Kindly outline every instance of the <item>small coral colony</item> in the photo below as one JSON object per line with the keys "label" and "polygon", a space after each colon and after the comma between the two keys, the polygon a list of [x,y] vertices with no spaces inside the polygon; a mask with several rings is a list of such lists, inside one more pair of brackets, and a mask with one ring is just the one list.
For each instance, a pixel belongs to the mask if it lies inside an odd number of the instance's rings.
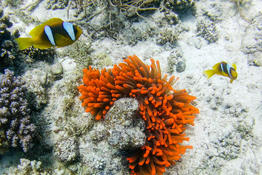
{"label": "small coral colony", "polygon": [[[184,90],[176,90],[172,87],[177,79],[173,76],[168,79],[167,75],[162,76],[160,68],[159,61],[155,61],[151,58],[151,66],[144,64],[136,55],[125,58],[124,63],[117,64],[111,69],[103,69],[100,71],[91,67],[83,70],[83,84],[77,88],[81,94],[80,98],[85,111],[90,113],[98,120],[104,119],[107,113],[116,100],[125,97],[135,98],[139,103],[138,116],[144,120],[146,125],[145,132],[147,137],[144,145],[137,151],[127,158],[132,175],[161,175],[165,172],[165,168],[175,163],[187,149],[193,148],[190,146],[180,145],[185,140],[189,140],[184,133],[187,124],[194,125],[194,121],[195,115],[200,111],[190,103],[196,98],[190,95]],[[17,41],[21,50],[25,49],[32,46],[40,49],[44,49],[56,46],[61,47],[69,45],[73,43],[80,37],[82,30],[78,26],[65,22],[58,18],[53,18],[36,27],[30,32],[31,38],[18,38]],[[229,77],[231,82],[237,78],[236,65],[231,66],[225,62],[215,64],[212,70],[208,70],[204,72],[209,78],[215,74]]]}

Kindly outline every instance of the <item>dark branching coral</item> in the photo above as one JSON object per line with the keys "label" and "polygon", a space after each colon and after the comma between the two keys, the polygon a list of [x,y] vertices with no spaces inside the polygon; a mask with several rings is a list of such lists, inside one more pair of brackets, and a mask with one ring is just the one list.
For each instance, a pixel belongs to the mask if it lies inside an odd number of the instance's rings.
{"label": "dark branching coral", "polygon": [[167,8],[176,11],[184,11],[194,7],[194,0],[111,0],[110,3],[111,5],[115,5],[116,6],[126,13],[127,16],[132,16],[135,14],[139,15],[140,17],[139,13],[146,11],[150,11],[158,9],[160,6],[162,10]]}
{"label": "dark branching coral", "polygon": [[11,34],[7,29],[7,28],[12,26],[12,23],[10,22],[8,17],[4,16],[3,17],[3,12],[0,8],[0,72],[4,70],[8,65],[12,65],[14,60],[16,56],[17,50],[16,45]]}
{"label": "dark branching coral", "polygon": [[159,6],[159,4],[160,0],[111,0],[111,4],[115,5],[123,11],[125,11],[127,16],[133,16],[134,14],[138,14],[136,15],[140,16],[139,13],[140,12],[152,10],[156,10],[157,8],[155,7]]}
{"label": "dark branching coral", "polygon": [[185,11],[193,7],[194,7],[195,3],[194,4],[194,0],[164,0],[165,5],[166,7],[175,11]]}
{"label": "dark branching coral", "polygon": [[32,47],[26,49],[21,51],[22,53],[26,55],[27,62],[33,62],[37,60],[44,60],[49,62],[53,62],[54,58],[56,54],[54,48],[46,49],[40,49]]}
{"label": "dark branching coral", "polygon": [[30,148],[35,131],[35,125],[30,122],[30,115],[29,117],[30,110],[26,98],[25,99],[26,93],[26,89],[22,80],[21,77],[15,77],[13,72],[6,69],[5,74],[0,77],[0,135],[0,150],[7,149],[10,147],[21,147],[25,153]]}
{"label": "dark branching coral", "polygon": [[199,110],[190,104],[196,97],[188,95],[185,90],[176,90],[171,87],[177,81],[173,75],[168,81],[167,75],[162,76],[159,63],[151,59],[151,66],[145,65],[137,56],[130,56],[124,60],[126,63],[121,63],[108,70],[104,69],[100,71],[91,67],[84,69],[83,84],[78,87],[81,94],[82,106],[86,107],[86,112],[91,112],[97,121],[105,117],[108,111],[117,99],[124,97],[132,97],[137,99],[139,103],[139,116],[146,122],[146,141],[144,145],[127,158],[131,170],[131,174],[152,175],[161,175],[165,172],[165,168],[175,163],[187,149],[193,147],[181,145],[184,140],[189,140],[184,133],[186,124],[194,125],[194,114],[198,114]]}

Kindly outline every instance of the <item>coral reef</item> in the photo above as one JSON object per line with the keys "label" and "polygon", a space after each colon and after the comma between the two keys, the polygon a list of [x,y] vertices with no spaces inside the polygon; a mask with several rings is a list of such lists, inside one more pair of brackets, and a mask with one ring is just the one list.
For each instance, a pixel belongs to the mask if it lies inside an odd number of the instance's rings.
{"label": "coral reef", "polygon": [[112,5],[114,5],[121,9],[125,14],[126,15],[130,17],[136,15],[140,16],[140,12],[156,10],[159,5],[160,0],[142,0],[138,1],[134,0],[111,0]]}
{"label": "coral reef", "polygon": [[155,24],[150,24],[148,23],[141,25],[141,23],[133,23],[131,26],[122,32],[120,33],[118,38],[124,41],[124,43],[128,44],[129,45],[134,45],[138,43],[136,42],[143,41],[144,41],[154,36],[156,33],[155,27],[152,27],[153,25],[155,26]]}
{"label": "coral reef", "polygon": [[[22,81],[21,77],[15,77],[13,72],[6,69],[5,74],[1,76],[0,92],[0,115],[1,143],[1,147],[6,146],[6,142],[8,142],[9,147],[18,147],[18,146],[22,148],[24,152],[27,152],[31,147],[36,128],[34,124],[31,123],[30,118],[30,110],[28,106],[28,103],[26,99],[26,89],[24,85],[24,81]],[[8,149],[4,147],[3,149]]]}
{"label": "coral reef", "polygon": [[134,153],[128,156],[129,166],[131,170],[131,174],[163,174],[165,171],[165,167],[168,167],[180,159],[181,155],[185,153],[186,149],[193,148],[190,146],[180,145],[185,140],[189,140],[185,136],[184,132],[186,124],[194,125],[194,115],[198,113],[198,109],[190,104],[195,97],[188,95],[185,90],[173,90],[172,85],[177,81],[173,75],[168,81],[166,75],[162,77],[159,62],[151,59],[151,66],[146,66],[137,56],[130,56],[125,59],[125,63],[121,63],[108,70],[104,69],[100,72],[90,66],[89,69],[84,69],[83,84],[78,87],[81,94],[82,106],[84,106],[86,112],[91,112],[97,121],[105,117],[108,111],[117,99],[124,97],[132,97],[137,99],[139,104],[139,116],[146,122],[146,143]]}
{"label": "coral reef", "polygon": [[213,22],[209,20],[204,19],[200,19],[197,24],[197,29],[198,35],[203,37],[208,43],[213,43],[217,41],[218,39],[218,33],[216,28],[216,24]]}
{"label": "coral reef", "polygon": [[223,6],[220,4],[213,2],[209,3],[205,3],[205,6],[203,6],[200,8],[196,8],[197,10],[197,16],[204,16],[211,20],[211,21],[216,22],[222,21],[223,17],[224,17],[223,10]]}
{"label": "coral reef", "polygon": [[249,23],[252,21],[246,17],[244,12],[245,10],[248,11],[252,3],[252,0],[231,0],[229,1],[233,2],[236,9],[242,19]]}
{"label": "coral reef", "polygon": [[194,0],[148,0],[142,0],[138,1],[134,0],[122,0],[124,1],[116,0],[112,0],[111,3],[121,9],[124,14],[129,17],[131,17],[135,15],[140,16],[143,12],[152,11],[159,9],[159,6],[161,10],[165,9],[170,9],[174,11],[185,11],[193,7],[194,7]]}
{"label": "coral reef", "polygon": [[169,43],[171,45],[175,45],[178,39],[180,33],[179,33],[175,30],[172,28],[166,28],[162,29],[159,33],[159,35],[156,42],[157,42],[157,44],[163,45],[167,43]]}
{"label": "coral reef", "polygon": [[79,68],[80,69],[84,69],[82,68],[87,67],[93,63],[92,57],[90,55],[91,51],[92,53],[91,43],[87,44],[89,42],[87,41],[85,42],[81,40],[79,40],[79,41],[75,43],[69,47],[64,48],[63,52],[58,52],[58,56],[63,57],[68,57],[73,58],[75,62]]}
{"label": "coral reef", "polygon": [[[226,135],[222,135],[216,140],[210,142],[206,150],[205,155],[201,161],[203,162],[201,166],[196,170],[194,174],[202,173],[207,174],[212,171],[216,174],[220,174],[221,170],[225,168],[227,169],[226,173],[225,172],[222,174],[226,174],[231,171],[232,171],[232,166],[231,168],[227,166],[228,162],[236,160],[240,157],[244,155],[246,157],[250,150],[255,148],[257,144],[253,142],[251,138],[253,137],[252,130],[254,126],[254,121],[246,122],[243,121],[243,117],[247,117],[245,113],[240,115],[235,112],[231,112],[228,114],[224,113],[229,117],[234,117],[231,115],[237,115],[236,118],[238,118],[237,123]],[[255,162],[249,163],[250,160],[245,160],[245,159],[237,163],[244,168],[238,169],[239,172],[243,172],[243,169],[248,174],[259,174],[259,165]],[[235,171],[228,174],[236,174],[236,169]],[[229,128],[225,128],[226,131]]]}
{"label": "coral reef", "polygon": [[16,7],[22,4],[23,0],[3,0],[3,5],[5,6],[9,6],[9,5],[13,7]]}
{"label": "coral reef", "polygon": [[47,9],[50,9],[54,10],[58,9],[62,9],[66,8],[69,2],[69,0],[48,0],[46,6]]}
{"label": "coral reef", "polygon": [[[91,16],[88,20],[88,33],[90,33],[90,38],[95,39],[97,39],[103,37],[109,37],[113,39],[117,39],[119,34],[122,30],[131,26],[129,21],[128,21],[126,16],[125,16],[116,8],[108,8],[111,6],[107,6],[103,4],[100,8],[94,8],[97,10],[92,10]],[[95,13],[96,15],[92,14]]]}
{"label": "coral reef", "polygon": [[250,65],[262,66],[262,34],[261,36],[262,28],[261,24],[262,20],[262,13],[260,13],[253,19],[251,24],[247,27],[244,37],[242,40],[242,49],[241,49],[244,53],[248,54],[248,61]]}
{"label": "coral reef", "polygon": [[39,110],[43,108],[48,102],[48,96],[47,91],[48,93],[48,88],[55,82],[53,81],[59,80],[64,77],[63,76],[63,66],[58,62],[54,64],[50,65],[45,61],[39,61],[37,62],[32,64],[32,65],[36,64],[40,65],[41,68],[32,68],[27,70],[22,77],[25,82],[25,85],[27,89],[30,104],[34,109]]}
{"label": "coral reef", "polygon": [[[9,175],[47,174],[58,175],[127,175],[132,170],[128,166],[135,166],[133,171],[138,174],[153,174],[153,165],[160,175],[159,167],[166,170],[163,174],[197,175],[204,174],[222,175],[235,174],[260,174],[262,161],[261,136],[261,95],[262,83],[261,68],[262,64],[261,21],[261,0],[123,0],[20,0],[1,0],[0,7],[5,11],[5,15],[0,11],[1,29],[9,39],[0,40],[1,54],[5,53],[4,57],[0,57],[0,79],[5,76],[1,73],[7,68],[22,76],[29,96],[28,101],[31,111],[30,116],[38,131],[34,139],[34,147],[25,153],[17,148],[11,148],[4,130],[0,128],[0,151],[10,149],[0,156],[0,174],[4,174],[10,167]],[[161,114],[161,111],[169,111],[160,106],[156,108],[149,100],[151,94],[155,100],[164,101],[164,96],[172,95],[173,91],[167,91],[159,96],[151,93],[152,81],[138,68],[132,68],[142,74],[143,82],[138,84],[134,79],[131,71],[120,76],[127,78],[125,86],[132,86],[137,92],[135,98],[129,98],[128,89],[118,97],[111,97],[117,99],[107,112],[105,116],[98,121],[81,106],[80,94],[77,87],[82,83],[82,69],[91,66],[95,70],[101,71],[110,69],[113,77],[114,63],[123,73],[122,64],[129,65],[122,58],[134,52],[143,58],[146,68],[151,72],[150,58],[158,58],[163,74],[168,73],[166,83],[173,74],[181,78],[174,84],[173,89],[184,87],[188,94],[198,97],[191,103],[201,109],[201,114],[194,120],[196,127],[183,124],[177,124],[186,129],[176,135],[185,134],[190,138],[190,142],[174,143],[174,147],[183,149],[180,145],[192,145],[194,149],[186,151],[184,155],[179,154],[175,166],[165,167],[169,161],[163,161],[164,156],[171,157],[173,153],[166,151],[170,146],[167,132],[163,134],[165,130],[176,130],[167,121],[171,114]],[[29,32],[32,27],[54,16],[57,16],[81,26],[84,32],[79,41],[69,47],[55,49],[57,56],[44,51],[32,49],[24,54],[17,52],[12,37],[17,37],[13,32],[19,28],[21,36]],[[236,63],[241,75],[235,84],[230,84],[221,77],[207,80],[201,72],[220,59],[232,63]],[[149,104],[145,108],[159,112],[154,122],[149,110],[144,111],[150,119],[143,120],[140,108],[147,96]],[[161,132],[149,128],[149,120],[152,124],[152,128],[156,128],[159,117],[165,125]],[[163,84],[164,75],[153,84],[159,90]],[[154,153],[154,146],[160,142],[156,149],[163,150],[163,155],[156,155],[161,151]],[[167,100],[172,108],[181,109],[172,104],[175,99]],[[147,140],[153,134],[157,135],[155,139]],[[130,159],[138,157],[135,162],[129,163]],[[111,94],[116,95],[113,88],[109,90]],[[165,165],[158,166],[160,159]],[[148,90],[148,94],[142,94],[143,90]],[[242,20],[244,15],[249,21]],[[8,48],[11,41],[14,45]],[[100,91],[98,85],[96,90]]]}
{"label": "coral reef", "polygon": [[[190,82],[192,93],[197,94],[198,98],[198,105],[202,106],[202,110],[208,110],[208,112],[202,114],[206,118],[198,117],[210,122],[198,124],[198,129],[203,128],[198,133],[202,132],[204,134],[200,137],[209,137],[208,141],[196,141],[200,138],[194,138],[197,140],[190,140],[195,144],[194,148],[195,154],[191,157],[187,157],[189,161],[182,165],[176,170],[177,166],[173,169],[185,174],[192,174],[196,175],[201,174],[209,174],[211,171],[214,174],[240,174],[244,172],[248,174],[259,174],[259,167],[255,157],[256,157],[252,150],[256,149],[261,146],[261,140],[254,135],[254,130],[255,122],[253,117],[251,117],[254,109],[241,101],[247,99],[237,98],[232,99],[236,93],[238,86],[234,89],[229,85],[223,84],[223,88],[220,84],[207,83],[206,89],[208,89],[208,93],[201,93],[199,89],[204,87],[203,83],[196,85],[199,80],[195,79],[194,75],[186,77],[191,80]],[[192,169],[184,171],[184,168],[191,165],[194,160],[190,161],[190,160],[197,155],[197,164]],[[198,150],[204,148],[205,151]],[[209,129],[209,133],[205,131]],[[236,166],[238,168],[231,168]]]}
{"label": "coral reef", "polygon": [[[124,150],[120,150],[120,147],[124,149],[129,147],[136,148],[144,144],[145,137],[144,132],[144,121],[140,118],[135,118],[133,117],[137,112],[138,103],[133,99],[120,99],[120,101],[115,103],[116,106],[112,106],[112,112],[108,111],[108,118],[112,118],[112,122],[108,121],[106,125],[100,125],[100,122],[95,122],[93,118],[89,113],[85,113],[83,108],[81,106],[81,102],[78,97],[79,93],[77,87],[81,83],[82,73],[75,73],[76,67],[69,67],[68,65],[72,66],[73,59],[68,59],[63,62],[64,75],[62,80],[53,82],[51,86],[47,89],[48,102],[40,113],[35,113],[37,120],[37,124],[41,129],[41,137],[40,145],[52,149],[54,157],[50,158],[51,155],[45,157],[43,156],[38,156],[42,162],[55,161],[65,165],[74,174],[88,174],[99,175],[103,173],[106,174],[117,174],[123,172],[122,174],[128,172],[127,162],[122,156],[126,154]],[[35,79],[40,79],[45,72],[39,75],[40,72],[33,70],[32,71],[28,70],[29,74],[36,74],[32,77],[32,81],[35,81]],[[125,122],[118,123],[120,122],[115,117],[125,119]],[[118,138],[113,137],[114,133],[117,133]],[[121,143],[121,146],[116,145],[113,143]],[[40,70],[47,70],[44,67]],[[68,64],[64,64],[69,60]],[[55,166],[50,169],[55,169]],[[110,137],[110,131],[112,134]],[[127,124],[132,123],[132,125]],[[40,76],[39,78],[35,77]]]}
{"label": "coral reef", "polygon": [[165,7],[169,8],[175,11],[185,11],[194,7],[195,5],[195,4],[194,0],[168,0],[164,1],[165,3]]}
{"label": "coral reef", "polygon": [[[38,109],[39,113],[34,113],[35,117],[37,117],[36,123],[39,127],[39,131],[41,128],[40,138],[41,136],[40,144],[43,148],[43,144],[46,148],[50,149],[50,154],[54,156],[50,160],[50,156],[44,158],[44,162],[45,161],[55,160],[56,162],[60,162],[68,166],[73,164],[78,161],[79,155],[78,142],[81,135],[85,132],[89,122],[86,122],[87,117],[85,116],[79,115],[79,110],[80,106],[74,104],[77,104],[77,98],[73,98],[78,94],[77,88],[77,84],[80,84],[76,80],[80,79],[80,74],[73,72],[68,72],[68,65],[62,64],[65,66],[64,71],[67,71],[62,80],[56,81],[52,81],[53,78],[52,71],[50,71],[50,67],[42,67],[42,70],[47,70],[45,71],[39,72],[39,69],[28,71],[30,75],[31,74],[36,74],[33,76],[31,76],[32,80],[32,84],[28,83],[29,90],[35,94],[36,98],[37,105],[39,101],[40,102],[45,102],[45,104],[41,103],[40,107],[44,105],[44,108]],[[43,97],[48,101],[42,101],[41,97]],[[37,87],[40,87],[39,94],[37,92]],[[29,80],[29,76],[25,78]]]}
{"label": "coral reef", "polygon": [[[71,8],[81,8],[81,9],[78,15],[81,19],[81,23],[87,27],[87,31],[90,37],[95,40],[104,37],[109,37],[118,40],[123,41],[129,44],[134,45],[139,41],[143,41],[148,39],[157,34],[158,35],[159,26],[156,25],[157,22],[162,23],[162,27],[165,22],[172,25],[178,23],[179,19],[179,15],[174,10],[178,11],[182,10],[182,11],[190,8],[194,5],[193,1],[189,0],[177,1],[162,1],[158,0],[154,1],[147,1],[143,0],[139,1],[127,0],[121,1],[117,0],[109,1],[101,0],[99,1],[69,2]],[[156,15],[157,20],[153,23],[148,20],[138,20],[137,16],[143,17],[149,15],[145,12],[157,10],[155,9],[159,9],[161,11],[155,11],[154,13],[162,15]],[[171,36],[175,39],[174,35],[178,35],[172,32]],[[165,5],[169,3],[169,9]],[[170,41],[173,43],[174,39],[173,41],[169,36]],[[145,26],[144,22],[149,22]],[[172,6],[178,6],[175,8]]]}
{"label": "coral reef", "polygon": [[161,16],[164,16],[159,18],[159,23],[163,25],[162,26],[166,25],[161,23],[168,23],[170,25],[174,25],[178,23],[180,19],[178,15],[178,14],[173,11],[169,9],[164,9],[166,10],[161,11]]}
{"label": "coral reef", "polygon": [[15,59],[17,55],[17,50],[16,45],[11,34],[7,29],[7,28],[12,26],[12,24],[7,16],[3,16],[3,11],[4,10],[0,9],[0,72],[1,72],[6,68],[11,65],[13,65]]}
{"label": "coral reef", "polygon": [[23,158],[21,159],[20,160],[20,165],[19,163],[17,167],[10,167],[9,170],[5,173],[2,174],[5,175],[55,175],[53,174],[60,175],[71,175],[73,174],[72,171],[71,171],[62,165],[59,164],[56,168],[51,168],[53,169],[46,168],[43,162],[35,160],[31,160]]}
{"label": "coral reef", "polygon": [[78,150],[78,145],[76,139],[77,138],[71,137],[64,137],[66,138],[61,137],[56,143],[55,149],[54,153],[56,158],[57,157],[61,162],[65,162],[69,163],[75,161],[78,157],[79,155]]}
{"label": "coral reef", "polygon": [[38,161],[35,160],[31,161],[27,159],[20,159],[20,164],[16,167],[18,168],[10,168],[8,174],[17,175],[29,175],[27,174],[34,175],[50,175],[52,174],[47,171],[44,171],[42,168],[42,162]]}
{"label": "coral reef", "polygon": [[48,101],[47,94],[47,86],[49,82],[50,84],[50,77],[49,77],[47,72],[42,70],[36,69],[31,69],[33,70],[28,70],[23,76],[23,80],[26,82],[25,85],[29,94],[28,93],[29,100],[30,98],[30,103],[33,103],[34,108],[38,109],[37,110],[41,109],[44,105],[46,105]]}

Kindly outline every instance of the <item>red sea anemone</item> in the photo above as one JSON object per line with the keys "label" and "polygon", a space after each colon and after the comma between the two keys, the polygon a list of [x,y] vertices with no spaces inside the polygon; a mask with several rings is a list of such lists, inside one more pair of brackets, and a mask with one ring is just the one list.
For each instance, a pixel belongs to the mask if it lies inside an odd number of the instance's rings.
{"label": "red sea anemone", "polygon": [[165,168],[175,163],[188,148],[192,148],[192,146],[185,146],[180,144],[185,140],[189,140],[184,133],[186,124],[194,125],[195,114],[199,113],[198,109],[190,104],[196,97],[188,95],[185,90],[173,90],[172,85],[177,81],[173,75],[168,81],[166,74],[162,78],[159,62],[151,59],[151,65],[145,65],[136,55],[128,56],[123,63],[116,65],[111,69],[104,69],[100,71],[92,68],[84,69],[83,84],[78,87],[81,96],[82,104],[85,108],[86,112],[90,112],[94,115],[96,120],[104,118],[107,112],[117,99],[124,97],[132,97],[137,99],[139,103],[139,113],[146,124],[146,134],[147,138],[144,146],[141,147],[139,151],[134,153],[132,156],[127,158],[132,175],[161,175],[165,172]]}

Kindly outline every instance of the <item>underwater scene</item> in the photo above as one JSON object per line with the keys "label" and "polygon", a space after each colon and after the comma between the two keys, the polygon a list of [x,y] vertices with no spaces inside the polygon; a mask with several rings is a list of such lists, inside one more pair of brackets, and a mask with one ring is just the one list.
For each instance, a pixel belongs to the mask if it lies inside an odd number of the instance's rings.
{"label": "underwater scene", "polygon": [[0,175],[262,175],[262,0],[0,0]]}

